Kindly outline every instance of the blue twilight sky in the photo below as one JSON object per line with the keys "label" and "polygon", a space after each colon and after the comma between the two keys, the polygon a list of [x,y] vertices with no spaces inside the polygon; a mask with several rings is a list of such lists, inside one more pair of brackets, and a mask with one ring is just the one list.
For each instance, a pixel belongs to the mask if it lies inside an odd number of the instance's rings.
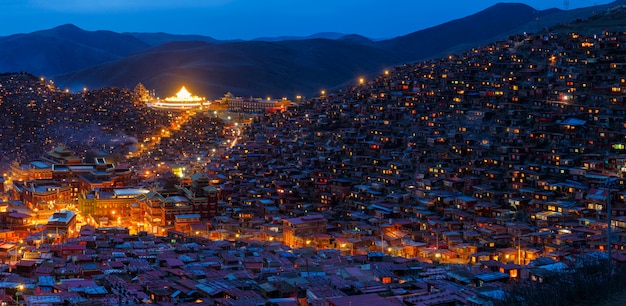
{"label": "blue twilight sky", "polygon": [[[221,39],[248,39],[270,36],[305,36],[320,32],[337,32],[347,34],[359,34],[372,38],[392,38],[473,14],[503,0],[457,0],[439,1],[417,0],[0,0],[0,36],[22,33],[51,28],[63,24],[72,23],[86,30],[109,30],[117,32],[165,32],[175,34],[199,34]],[[521,2],[540,10],[551,8],[565,9],[565,0],[516,0],[503,2]],[[591,0],[569,0],[569,9],[605,4],[613,1]]]}

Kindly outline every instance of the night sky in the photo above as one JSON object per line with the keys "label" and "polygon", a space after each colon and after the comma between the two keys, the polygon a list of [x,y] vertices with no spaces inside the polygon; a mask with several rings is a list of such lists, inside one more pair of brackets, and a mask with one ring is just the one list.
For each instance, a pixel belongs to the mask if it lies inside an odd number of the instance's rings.
{"label": "night sky", "polygon": [[[501,1],[495,0],[461,0],[439,1],[397,0],[390,1],[376,0],[96,0],[2,0],[0,4],[1,36],[47,29],[63,24],[72,23],[86,30],[109,30],[117,32],[165,32],[175,34],[198,34],[220,39],[251,39],[259,37],[292,36],[305,36],[321,32],[337,32],[345,34],[359,34],[375,39],[396,37],[476,13]],[[518,1],[540,10],[551,8],[565,9],[565,0],[529,0]],[[599,1],[569,0],[569,9],[605,4],[613,1]]]}

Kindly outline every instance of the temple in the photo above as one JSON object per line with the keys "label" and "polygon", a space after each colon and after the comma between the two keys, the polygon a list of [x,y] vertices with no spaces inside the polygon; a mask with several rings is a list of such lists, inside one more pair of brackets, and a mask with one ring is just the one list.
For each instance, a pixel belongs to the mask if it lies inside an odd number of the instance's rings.
{"label": "temple", "polygon": [[174,110],[189,110],[202,109],[206,107],[211,103],[204,98],[193,95],[183,86],[176,95],[175,97],[168,97],[164,99],[159,99],[152,102],[148,104],[151,108]]}

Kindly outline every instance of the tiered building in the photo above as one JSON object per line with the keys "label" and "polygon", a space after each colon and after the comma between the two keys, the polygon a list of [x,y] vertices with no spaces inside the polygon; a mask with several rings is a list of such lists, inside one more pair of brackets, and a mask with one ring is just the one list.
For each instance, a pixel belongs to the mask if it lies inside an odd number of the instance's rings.
{"label": "tiered building", "polygon": [[210,103],[204,98],[193,95],[183,86],[179,91],[174,97],[169,97],[162,99],[153,100],[148,103],[149,106],[156,109],[175,110],[181,111],[184,110],[195,110],[206,109]]}
{"label": "tiered building", "polygon": [[172,230],[176,228],[189,228],[181,224],[200,223],[200,219],[204,220],[208,220],[217,214],[218,190],[214,187],[209,185],[209,180],[207,176],[202,174],[196,174],[191,177],[191,181],[187,184],[176,186],[177,192],[173,193],[163,193],[152,191],[141,195],[136,198],[140,212],[139,219],[133,221],[143,224],[146,231],[153,233],[163,234],[168,230]]}

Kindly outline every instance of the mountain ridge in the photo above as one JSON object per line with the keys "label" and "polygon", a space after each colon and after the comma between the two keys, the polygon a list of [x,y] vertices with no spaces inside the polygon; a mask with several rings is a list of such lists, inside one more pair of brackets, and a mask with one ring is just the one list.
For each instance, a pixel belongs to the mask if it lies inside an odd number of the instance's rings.
{"label": "mountain ridge", "polygon": [[[191,84],[199,89],[197,93],[207,96],[219,96],[228,91],[241,95],[291,96],[297,94],[312,95],[324,88],[328,89],[352,83],[360,77],[377,74],[389,67],[444,55],[506,37],[513,31],[537,25],[539,19],[545,27],[574,17],[573,13],[556,9],[538,11],[527,5],[516,3],[500,3],[475,14],[391,39],[376,41],[357,34],[325,33],[322,38],[292,39],[283,36],[276,40],[224,41],[201,35],[179,35],[163,33],[117,33],[109,31],[85,31],[73,25],[66,25],[26,34],[18,34],[0,38],[0,71],[25,71],[54,78],[59,87],[76,89],[112,86],[131,88],[139,82],[166,95],[181,83]],[[593,9],[605,9],[611,5],[576,10],[576,18],[592,15]],[[549,20],[553,16],[560,16],[558,20]]]}

